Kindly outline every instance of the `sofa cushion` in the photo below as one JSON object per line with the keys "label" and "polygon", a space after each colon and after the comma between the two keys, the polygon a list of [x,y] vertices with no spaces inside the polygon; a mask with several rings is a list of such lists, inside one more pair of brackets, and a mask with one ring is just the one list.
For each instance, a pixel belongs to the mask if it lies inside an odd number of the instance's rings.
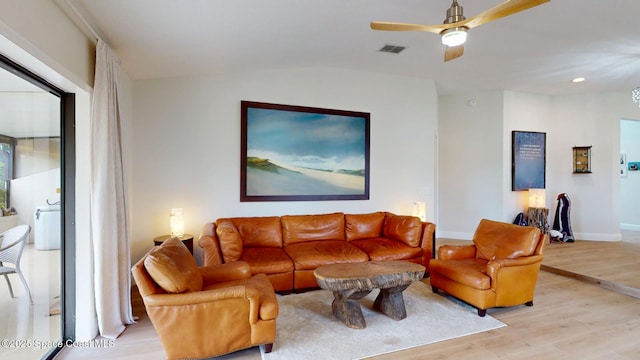
{"label": "sofa cushion", "polygon": [[362,239],[349,242],[365,252],[369,256],[370,260],[376,261],[395,260],[404,260],[413,259],[422,256],[423,251],[421,247],[411,247],[399,241],[387,238],[371,238],[367,239]]}
{"label": "sofa cushion", "polygon": [[245,248],[241,257],[241,260],[247,262],[250,266],[253,274],[261,273],[268,274],[274,274],[294,271],[293,261],[290,259],[282,248],[275,248],[265,247],[263,248]]}
{"label": "sofa cushion", "polygon": [[144,261],[145,268],[153,280],[165,291],[169,293],[178,293],[198,291],[202,290],[203,282],[196,261],[187,248],[178,238],[172,238],[163,242],[163,244],[151,250]]}
{"label": "sofa cushion", "polygon": [[477,249],[475,257],[486,260],[506,258],[515,258],[523,256],[529,256],[533,254],[537,246],[540,234],[540,229],[533,227],[516,225],[508,223],[494,221],[482,218],[473,236],[473,241]]}
{"label": "sofa cushion", "polygon": [[397,240],[413,247],[419,247],[420,245],[422,229],[422,224],[420,218],[412,216],[403,216],[387,213],[385,217],[383,232],[383,236]]}
{"label": "sofa cushion", "polygon": [[285,246],[301,242],[318,241],[345,240],[344,213],[332,213],[334,214],[310,215],[286,215],[281,217],[282,227],[283,242]]}
{"label": "sofa cushion", "polygon": [[429,273],[436,273],[453,281],[479,290],[488,290],[491,286],[491,279],[486,273],[487,265],[487,261],[475,258],[470,259],[454,260],[446,260],[432,259],[429,264]]}
{"label": "sofa cushion", "polygon": [[243,240],[239,232],[233,223],[229,221],[220,221],[216,228],[216,233],[218,237],[220,245],[220,249],[225,263],[236,261],[240,259],[243,251]]}
{"label": "sofa cushion", "polygon": [[247,217],[225,218],[218,219],[217,223],[228,221],[234,224],[234,225],[240,234],[245,247],[282,247],[282,235],[280,217],[273,216],[271,217]]}
{"label": "sofa cushion", "polygon": [[377,212],[369,214],[345,214],[345,229],[347,242],[348,241],[371,238],[381,237],[385,216],[384,212]]}
{"label": "sofa cushion", "polygon": [[310,241],[297,243],[283,247],[285,251],[293,261],[296,270],[313,270],[322,265],[336,263],[365,262],[369,260],[367,254],[355,246],[345,241],[335,241],[328,240],[324,241]]}

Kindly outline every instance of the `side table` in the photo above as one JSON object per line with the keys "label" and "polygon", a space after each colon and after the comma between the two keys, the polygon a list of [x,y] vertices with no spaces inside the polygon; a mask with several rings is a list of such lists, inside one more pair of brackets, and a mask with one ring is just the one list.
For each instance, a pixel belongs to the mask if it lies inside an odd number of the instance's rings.
{"label": "side table", "polygon": [[[186,246],[189,250],[192,255],[193,255],[193,235],[187,234],[183,234],[182,236],[178,236],[179,240],[181,240]],[[155,247],[156,246],[160,245],[165,241],[173,237],[170,235],[162,235],[164,236],[159,236],[153,239]]]}
{"label": "side table", "polygon": [[550,209],[544,208],[539,208],[529,207],[527,210],[527,224],[530,226],[536,227],[540,229],[541,233],[545,234],[549,232],[548,215]]}

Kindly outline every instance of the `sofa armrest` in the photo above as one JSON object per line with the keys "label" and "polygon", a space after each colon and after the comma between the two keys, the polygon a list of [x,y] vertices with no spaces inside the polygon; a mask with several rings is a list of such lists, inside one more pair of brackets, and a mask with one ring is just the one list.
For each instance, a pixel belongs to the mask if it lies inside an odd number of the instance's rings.
{"label": "sofa armrest", "polygon": [[532,276],[536,275],[539,270],[539,267],[543,259],[543,255],[533,255],[531,256],[521,257],[510,259],[492,259],[487,264],[487,274],[491,279],[491,286],[492,290],[496,290],[500,272],[504,269],[508,269],[512,272],[518,272],[519,274],[513,278],[522,280],[530,275]]}
{"label": "sofa armrest", "polygon": [[251,277],[251,270],[249,264],[243,261],[238,261],[230,263],[205,266],[199,268],[204,284],[223,282],[236,280],[247,279]]}
{"label": "sofa armrest", "polygon": [[238,285],[227,287],[195,292],[176,294],[155,294],[144,297],[144,302],[146,307],[176,307],[176,311],[180,307],[186,306],[185,311],[191,311],[204,305],[206,310],[206,304],[218,302],[224,300],[236,299],[246,301],[249,307],[249,322],[253,324],[257,323],[260,312],[260,298],[261,294],[260,290],[254,287],[246,285]]}
{"label": "sofa armrest", "polygon": [[434,223],[426,222],[422,222],[422,232],[421,245],[423,252],[423,258],[434,258],[435,254],[435,234],[436,226]]}
{"label": "sofa armrest", "polygon": [[476,249],[475,245],[443,245],[438,248],[438,259],[445,260],[458,260],[463,259],[474,258],[476,253]]}
{"label": "sofa armrest", "polygon": [[538,244],[534,253],[536,255],[542,255],[547,243],[549,243],[549,234],[547,233],[541,233],[540,236]]}
{"label": "sofa armrest", "polygon": [[510,259],[493,259],[488,262],[487,265],[488,268],[494,268],[497,270],[504,267],[522,266],[540,262],[544,259],[542,255],[533,255],[531,256],[521,257]]}
{"label": "sofa armrest", "polygon": [[203,266],[214,265],[223,263],[222,257],[220,249],[219,241],[216,234],[216,227],[215,223],[208,223],[203,226],[202,231],[200,237],[198,241],[198,245],[203,249]]}
{"label": "sofa armrest", "polygon": [[[146,306],[177,306],[198,304],[236,298],[245,298],[251,296],[251,291],[247,295],[247,286],[243,285],[237,285],[233,286],[200,291],[175,294],[166,293],[162,294],[155,294],[149,295],[144,298],[144,302]],[[257,290],[253,289],[258,296]]]}
{"label": "sofa armrest", "polygon": [[543,257],[542,255],[533,255],[531,256],[521,257],[510,259],[494,259],[490,260],[487,264],[487,274],[489,275],[497,273],[501,268],[511,267],[524,266],[543,262],[542,261]]}

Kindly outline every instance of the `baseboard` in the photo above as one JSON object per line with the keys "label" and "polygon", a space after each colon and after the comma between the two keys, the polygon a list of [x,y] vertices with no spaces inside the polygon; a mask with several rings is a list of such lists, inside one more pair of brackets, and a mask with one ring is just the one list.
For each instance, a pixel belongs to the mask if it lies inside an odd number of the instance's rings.
{"label": "baseboard", "polygon": [[588,241],[603,241],[614,242],[623,240],[620,233],[616,234],[612,234],[590,233],[574,233],[574,239]]}
{"label": "baseboard", "polygon": [[634,224],[627,224],[621,223],[620,225],[620,229],[625,230],[636,231],[640,231],[640,225]]}
{"label": "baseboard", "polygon": [[[591,241],[606,241],[613,242],[622,240],[621,234],[584,233],[574,233],[574,239],[580,240]],[[452,232],[442,231],[436,231],[436,238],[452,239],[457,240],[472,240],[473,237],[473,233]]]}

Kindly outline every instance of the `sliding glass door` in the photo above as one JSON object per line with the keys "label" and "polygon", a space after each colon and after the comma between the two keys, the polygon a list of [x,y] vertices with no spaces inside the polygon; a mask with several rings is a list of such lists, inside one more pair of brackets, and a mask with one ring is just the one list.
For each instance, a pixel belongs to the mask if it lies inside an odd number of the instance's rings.
{"label": "sliding glass door", "polygon": [[[2,211],[0,218],[0,232],[20,228],[28,229],[23,248],[18,264],[6,263],[6,267],[15,267],[17,273],[8,275],[9,283],[0,280],[0,338],[12,341],[0,346],[0,358],[38,359],[52,357],[64,339],[73,338],[73,285],[74,269],[73,258],[74,246],[73,215],[74,141],[73,125],[74,115],[74,96],[64,92],[6,58],[0,56],[0,203]],[[10,235],[0,238],[2,248],[8,245]]]}

